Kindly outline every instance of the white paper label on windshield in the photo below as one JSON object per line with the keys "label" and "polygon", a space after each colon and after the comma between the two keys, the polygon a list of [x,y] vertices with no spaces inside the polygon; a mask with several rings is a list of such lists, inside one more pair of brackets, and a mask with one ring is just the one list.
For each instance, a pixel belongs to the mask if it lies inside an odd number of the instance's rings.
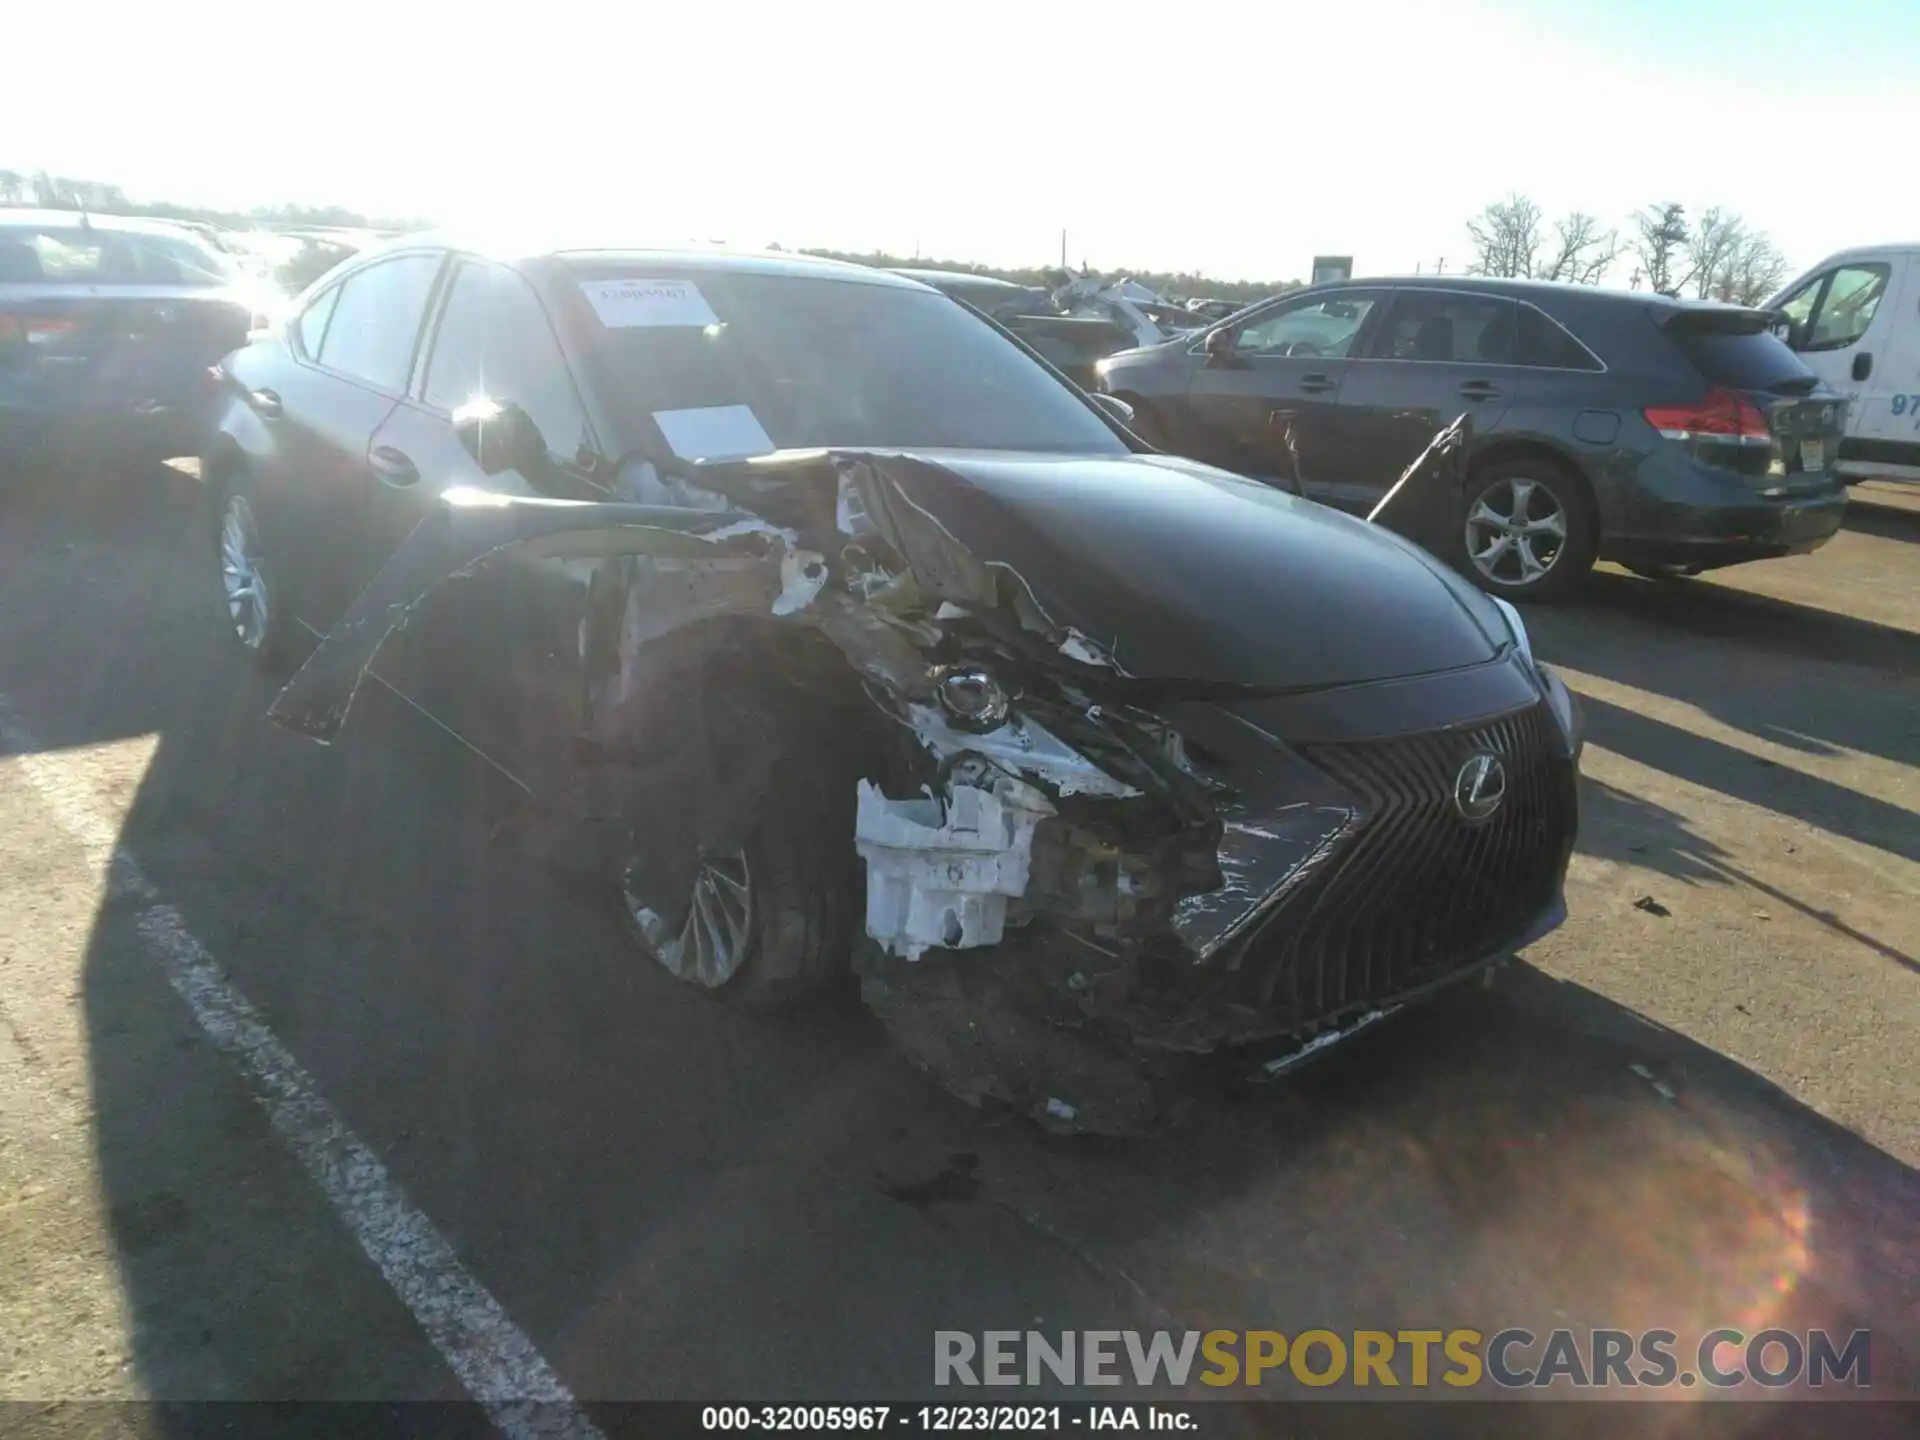
{"label": "white paper label on windshield", "polygon": [[653,417],[674,454],[686,460],[721,460],[738,459],[770,453],[777,448],[749,406],[743,405],[724,406],[653,412]]}
{"label": "white paper label on windshield", "polygon": [[611,328],[702,327],[718,323],[718,319],[696,286],[689,280],[657,278],[625,278],[580,281],[580,287],[604,326]]}

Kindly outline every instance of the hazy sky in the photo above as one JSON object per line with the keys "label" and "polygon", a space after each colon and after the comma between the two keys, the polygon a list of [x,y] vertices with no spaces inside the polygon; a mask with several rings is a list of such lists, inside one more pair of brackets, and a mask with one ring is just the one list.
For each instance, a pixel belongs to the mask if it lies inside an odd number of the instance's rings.
{"label": "hazy sky", "polygon": [[72,13],[35,5],[5,20],[6,82],[0,86],[0,165],[116,181],[136,196],[237,206],[295,200],[487,225],[550,211],[611,232],[896,251],[1004,264],[1055,259],[1064,227],[1071,260],[1275,280],[1304,276],[1313,253],[1351,253],[1361,274],[1465,263],[1467,215],[1512,189],[1616,223],[1653,199],[1732,207],[1771,233],[1798,268],[1845,244],[1920,237],[1920,4],[1913,0],[1266,0],[1262,3],[913,3],[579,3],[447,5],[331,0],[289,6],[204,0],[186,7],[105,0]]}

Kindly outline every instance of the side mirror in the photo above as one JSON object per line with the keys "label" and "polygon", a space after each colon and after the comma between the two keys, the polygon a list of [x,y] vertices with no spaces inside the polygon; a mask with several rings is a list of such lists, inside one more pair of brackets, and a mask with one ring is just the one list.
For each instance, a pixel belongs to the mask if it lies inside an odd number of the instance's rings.
{"label": "side mirror", "polygon": [[1131,429],[1135,422],[1135,408],[1127,402],[1109,393],[1095,391],[1090,394],[1091,399],[1114,420],[1124,427]]}
{"label": "side mirror", "polygon": [[548,455],[545,441],[533,420],[518,404],[483,399],[472,402],[453,413],[455,436],[487,477],[509,471],[517,471],[530,478],[538,475]]}
{"label": "side mirror", "polygon": [[1208,332],[1204,342],[1204,349],[1209,358],[1218,360],[1231,358],[1235,353],[1237,342],[1237,334],[1233,330],[1223,327]]}

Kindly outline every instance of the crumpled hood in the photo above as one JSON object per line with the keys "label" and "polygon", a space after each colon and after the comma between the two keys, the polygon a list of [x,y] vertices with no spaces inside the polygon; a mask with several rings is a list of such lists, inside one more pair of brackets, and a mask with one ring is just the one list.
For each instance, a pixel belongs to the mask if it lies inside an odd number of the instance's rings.
{"label": "crumpled hood", "polygon": [[1334,510],[1195,462],[1155,454],[1098,458],[928,449],[904,455],[866,452],[913,506],[929,515],[979,560],[1016,572],[1050,620],[1104,645],[1120,668],[1136,677],[1288,689],[1352,684],[1459,668],[1490,660],[1509,639],[1500,612],[1469,583],[1399,536]]}

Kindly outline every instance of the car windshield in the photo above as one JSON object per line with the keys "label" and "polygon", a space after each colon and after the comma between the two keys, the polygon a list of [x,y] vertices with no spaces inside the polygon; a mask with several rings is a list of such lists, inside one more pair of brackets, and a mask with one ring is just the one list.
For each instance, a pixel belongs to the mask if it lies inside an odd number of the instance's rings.
{"label": "car windshield", "polygon": [[871,447],[935,447],[1093,454],[1124,454],[1127,446],[1093,408],[1000,334],[942,294],[892,285],[755,273],[705,271],[675,275],[649,266],[581,273],[584,292],[604,295],[607,280],[641,283],[666,278],[687,293],[692,305],[679,313],[597,304],[592,345],[618,390],[647,396],[654,412],[746,406],[776,448]]}

